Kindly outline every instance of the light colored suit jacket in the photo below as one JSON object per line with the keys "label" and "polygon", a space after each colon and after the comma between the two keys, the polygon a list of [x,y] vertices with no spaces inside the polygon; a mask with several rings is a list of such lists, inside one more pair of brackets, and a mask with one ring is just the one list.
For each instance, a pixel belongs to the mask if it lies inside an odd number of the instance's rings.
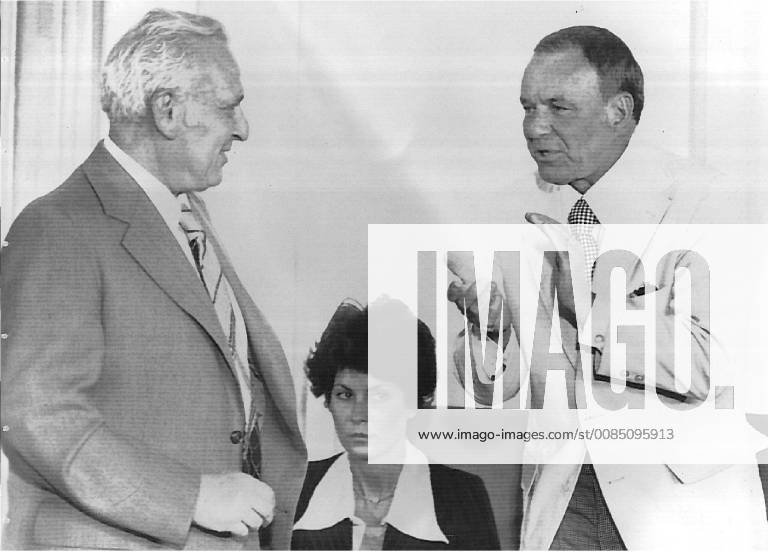
{"label": "light colored suit jacket", "polygon": [[[259,547],[255,532],[246,540],[191,527],[201,474],[241,471],[243,450],[237,437],[244,429],[245,417],[223,330],[200,280],[154,206],[100,143],[89,157],[62,186],[26,207],[9,230],[2,260],[2,320],[4,333],[2,395],[3,447],[10,460],[8,521],[4,533],[4,548],[59,547],[151,549],[158,548],[237,549]],[[265,536],[277,550],[288,548],[295,508],[306,467],[306,451],[298,428],[293,383],[281,345],[224,256],[220,260],[246,322],[255,387],[263,380],[264,416],[261,430],[262,480],[274,489],[277,502],[275,520]]]}
{"label": "light colored suit jacket", "polygon": [[[768,546],[765,506],[756,465],[621,465],[596,463],[595,471],[610,512],[628,549],[742,549]],[[624,156],[595,186],[586,196],[602,223],[668,224],[718,223],[717,204],[710,208],[709,185],[713,175],[680,160],[631,144]],[[562,520],[578,477],[581,465],[563,464],[523,465],[522,480],[524,514],[521,535],[521,548],[526,549],[548,549]],[[575,198],[569,191],[540,181],[537,190],[520,196],[526,211],[540,212],[564,223]],[[603,360],[596,368],[597,375],[609,379],[609,352],[605,347],[607,336],[606,298],[598,289],[591,309],[592,335],[578,337],[582,343],[602,351]],[[707,375],[695,368],[706,362],[705,344],[709,345],[709,327],[693,322],[689,330],[694,341],[692,384],[686,400],[699,401],[708,389]],[[668,327],[659,331],[656,387],[669,391],[676,389],[670,370],[674,336]],[[661,271],[656,299],[661,308],[669,304],[675,269],[693,263],[690,254],[669,258]],[[568,325],[562,333],[564,370],[573,374],[576,365],[576,328]],[[630,385],[644,386],[643,365],[629,358],[624,377]],[[643,286],[645,280],[656,281],[655,266],[646,266],[646,275],[631,274],[628,288],[634,290]],[[592,385],[592,394],[602,404],[612,401],[609,385],[605,382]],[[705,320],[706,301],[693,301],[692,308],[694,318]],[[610,427],[610,413],[601,418],[588,421],[598,427]],[[512,337],[504,356],[519,354],[518,344]],[[534,383],[547,375],[534,369],[530,376]],[[584,407],[583,396],[575,392],[576,403]],[[512,277],[504,280],[504,286],[516,280]],[[515,296],[512,286],[507,296]],[[598,261],[595,274],[601,269]]]}
{"label": "light colored suit jacket", "polygon": [[[627,549],[742,549],[763,548],[768,544],[765,505],[756,465],[618,465],[597,463],[594,467],[604,497]],[[611,223],[632,222],[646,224],[715,223],[721,220],[713,213],[709,185],[713,175],[680,160],[665,158],[630,144],[625,156],[596,186],[617,186],[610,219],[600,221]],[[548,548],[565,511],[578,475],[578,466],[526,466],[523,472],[524,514],[521,543],[527,548]],[[690,390],[685,400],[700,400],[708,387],[705,374],[696,368],[707,362],[704,345],[709,343],[709,328],[695,323],[691,327],[693,362]],[[674,390],[674,379],[669,371],[674,338],[670,327],[658,331],[660,338],[657,350],[657,389]],[[662,308],[669,303],[676,268],[691,265],[691,256],[682,255],[670,259],[659,272],[657,305]],[[605,333],[606,319],[594,319],[605,299],[597,289],[592,311],[592,339]],[[642,366],[628,361],[625,375],[626,381],[643,385]],[[693,299],[692,316],[705,321],[706,301]],[[608,383],[593,385],[593,394],[602,394],[602,402],[609,400]],[[628,287],[633,290],[643,285],[643,278],[633,274]],[[608,362],[597,367],[596,373],[607,376]],[[574,351],[566,348],[564,352],[572,359]],[[545,195],[558,192],[541,188]],[[645,279],[656,281],[655,273]],[[607,414],[603,425],[610,422]]]}

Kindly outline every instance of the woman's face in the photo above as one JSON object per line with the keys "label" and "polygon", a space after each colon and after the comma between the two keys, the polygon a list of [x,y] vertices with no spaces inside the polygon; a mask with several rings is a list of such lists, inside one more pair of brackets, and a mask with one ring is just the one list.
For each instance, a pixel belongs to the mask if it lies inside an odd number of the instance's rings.
{"label": "woman's face", "polygon": [[[350,369],[344,369],[337,372],[331,392],[326,405],[332,415],[337,435],[343,447],[351,457],[367,459],[369,439],[377,441],[377,450],[387,450],[404,441],[406,433],[406,425],[409,414],[405,406],[403,391],[395,384],[377,379],[373,376]],[[377,415],[386,418],[386,431],[369,432],[368,421],[369,399],[371,409],[377,409]]]}

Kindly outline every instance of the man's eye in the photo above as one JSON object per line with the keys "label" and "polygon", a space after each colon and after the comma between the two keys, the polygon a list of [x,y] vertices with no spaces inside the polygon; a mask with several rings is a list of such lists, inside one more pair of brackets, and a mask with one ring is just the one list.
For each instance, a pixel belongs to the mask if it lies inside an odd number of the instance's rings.
{"label": "man's eye", "polygon": [[351,398],[352,394],[348,391],[339,391],[334,395],[338,398],[342,400],[346,400]]}
{"label": "man's eye", "polygon": [[525,113],[530,113],[534,111],[534,106],[524,105],[522,106]]}
{"label": "man's eye", "polygon": [[558,112],[568,111],[570,109],[569,107],[557,104],[553,104],[552,106],[553,110],[557,111]]}

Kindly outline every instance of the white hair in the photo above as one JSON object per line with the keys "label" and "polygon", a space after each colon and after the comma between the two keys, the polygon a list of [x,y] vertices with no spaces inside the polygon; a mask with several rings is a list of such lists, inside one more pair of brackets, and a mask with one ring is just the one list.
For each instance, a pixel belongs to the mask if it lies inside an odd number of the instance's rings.
{"label": "white hair", "polygon": [[138,24],[123,35],[109,53],[102,71],[101,104],[110,121],[134,121],[146,116],[149,102],[157,92],[167,90],[182,94],[192,90],[200,60],[212,43],[227,44],[227,37],[221,24],[212,18],[179,11],[156,9],[147,13]]}

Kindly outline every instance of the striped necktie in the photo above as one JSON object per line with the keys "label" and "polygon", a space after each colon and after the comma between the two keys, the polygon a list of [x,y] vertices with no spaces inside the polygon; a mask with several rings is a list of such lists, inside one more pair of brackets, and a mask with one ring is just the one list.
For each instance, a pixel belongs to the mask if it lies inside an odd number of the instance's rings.
{"label": "striped necktie", "polygon": [[202,218],[193,208],[186,194],[179,194],[178,198],[181,205],[180,226],[186,234],[199,276],[213,304],[220,323],[226,337],[238,384],[242,397],[246,418],[250,415],[252,401],[250,375],[247,352],[247,336],[243,317],[236,302],[232,289],[222,270],[215,248],[209,238],[210,231],[207,230],[202,222]]}
{"label": "striped necktie", "polygon": [[580,197],[573,206],[568,216],[568,223],[571,227],[572,232],[581,245],[584,256],[585,264],[585,274],[587,282],[591,285],[594,268],[594,264],[599,254],[599,247],[593,235],[594,226],[600,224],[596,216],[584,198]]}

